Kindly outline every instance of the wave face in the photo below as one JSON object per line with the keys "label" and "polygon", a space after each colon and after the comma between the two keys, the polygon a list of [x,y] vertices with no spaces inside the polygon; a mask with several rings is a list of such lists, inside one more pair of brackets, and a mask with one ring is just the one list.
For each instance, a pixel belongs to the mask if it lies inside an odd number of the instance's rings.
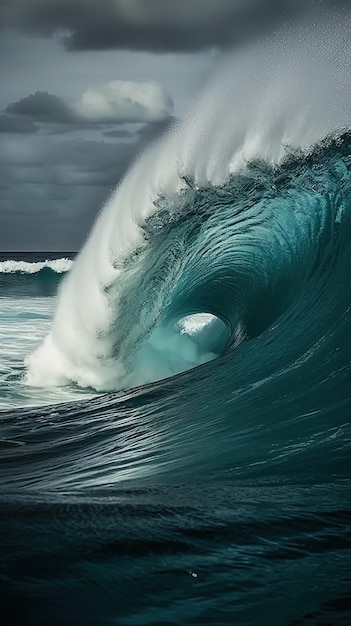
{"label": "wave face", "polygon": [[118,392],[55,406],[7,411],[1,414],[0,496],[7,539],[2,551],[6,568],[0,571],[2,605],[19,625],[179,624],[344,625],[350,623],[351,371],[351,140],[349,110],[349,23],[328,25],[327,31],[289,33],[238,54],[214,82],[194,114],[136,163],[100,216],[90,238],[61,285],[52,332],[28,361],[27,382],[47,393],[52,384]]}

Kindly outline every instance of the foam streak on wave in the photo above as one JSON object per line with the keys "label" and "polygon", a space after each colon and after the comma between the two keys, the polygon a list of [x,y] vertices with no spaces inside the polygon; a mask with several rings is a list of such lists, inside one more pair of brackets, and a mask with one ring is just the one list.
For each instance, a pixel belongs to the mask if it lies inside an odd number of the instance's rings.
{"label": "foam streak on wave", "polygon": [[[264,200],[256,194],[254,203],[247,192],[245,205],[231,205],[233,192],[226,189],[226,224],[219,224],[220,212],[209,216],[206,192],[211,194],[211,185],[224,185],[230,176],[249,180],[253,194],[262,181],[263,173],[252,173],[250,162],[261,159],[270,167],[281,163],[289,151],[306,150],[331,133],[350,126],[349,99],[350,71],[349,20],[322,28],[315,26],[315,36],[311,38],[309,30],[279,34],[272,42],[262,42],[228,59],[219,75],[210,85],[195,111],[164,140],[151,147],[129,172],[103,211],[63,286],[51,333],[28,361],[28,383],[35,385],[63,385],[73,381],[81,386],[103,390],[123,388],[168,376],[213,358],[216,352],[204,348],[189,335],[180,332],[177,324],[182,317],[196,313],[211,313],[228,326],[232,344],[240,343],[247,333],[245,324],[251,324],[248,309],[256,285],[266,285],[267,292],[282,283],[286,267],[295,268],[292,254],[301,257],[302,242],[307,243],[301,258],[317,255],[326,225],[335,224],[337,204],[329,211],[327,203],[317,198],[317,208],[310,183],[306,183],[307,197],[301,200],[286,193],[267,208]],[[156,232],[169,233],[171,223],[177,223],[176,234],[169,239],[169,245],[158,239]],[[213,268],[211,286],[223,285],[209,302],[207,270]],[[200,217],[192,196],[201,190],[203,210]],[[272,284],[268,266],[282,269]],[[239,183],[236,192],[243,194],[246,185]],[[217,189],[214,201],[219,202],[221,190]],[[235,302],[235,316],[228,303]],[[274,179],[269,190],[274,194]],[[315,246],[309,246],[312,234]]]}

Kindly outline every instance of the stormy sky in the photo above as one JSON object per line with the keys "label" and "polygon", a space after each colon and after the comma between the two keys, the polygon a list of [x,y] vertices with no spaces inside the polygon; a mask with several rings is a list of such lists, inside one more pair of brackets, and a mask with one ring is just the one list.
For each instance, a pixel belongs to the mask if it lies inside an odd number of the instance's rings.
{"label": "stormy sky", "polygon": [[344,0],[199,0],[0,0],[0,250],[43,250],[72,251],[80,248],[104,202],[118,183],[131,162],[146,145],[186,113],[192,102],[229,48],[235,50],[273,32],[281,25],[304,18],[305,14],[345,11],[349,3]]}

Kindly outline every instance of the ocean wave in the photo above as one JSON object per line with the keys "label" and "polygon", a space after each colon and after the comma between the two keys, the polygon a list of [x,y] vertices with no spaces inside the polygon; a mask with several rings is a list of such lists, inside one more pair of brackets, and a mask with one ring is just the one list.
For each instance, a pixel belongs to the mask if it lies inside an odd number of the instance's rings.
{"label": "ocean wave", "polygon": [[[319,255],[327,254],[327,234],[336,231],[348,208],[348,150],[350,65],[344,61],[349,54],[348,24],[332,24],[312,38],[310,31],[286,34],[230,58],[189,117],[135,163],[101,213],[88,240],[62,287],[52,331],[40,349],[28,360],[28,383],[36,385],[61,385],[73,383],[102,391],[124,389],[173,375],[210,360],[261,333],[280,316],[307,283]],[[198,314],[213,314],[213,341],[208,342],[208,329],[195,335],[178,332],[183,317]],[[325,91],[326,81],[336,88]]]}
{"label": "ocean wave", "polygon": [[[248,164],[245,170],[232,176],[221,187],[210,185],[200,187],[188,177],[181,192],[160,196],[155,202],[157,208],[140,229],[144,240],[121,261],[98,260],[93,245],[85,250],[67,279],[61,292],[53,332],[29,359],[28,383],[41,386],[75,383],[101,391],[124,389],[167,377],[209,361],[260,335],[284,315],[295,310],[299,305],[312,307],[317,318],[320,313],[309,300],[323,279],[321,267],[343,247],[349,230],[350,208],[350,132],[319,143],[307,153],[288,155],[278,168],[259,161]],[[197,332],[184,332],[184,320],[200,314],[211,315],[211,324],[200,324]]]}
{"label": "ocean wave", "polygon": [[13,260],[11,259],[0,261],[0,274],[13,274],[17,273],[24,274],[37,274],[44,270],[50,270],[58,274],[66,273],[72,268],[73,261],[67,258],[57,258],[59,259],[47,260],[38,262],[32,262],[21,260]]}

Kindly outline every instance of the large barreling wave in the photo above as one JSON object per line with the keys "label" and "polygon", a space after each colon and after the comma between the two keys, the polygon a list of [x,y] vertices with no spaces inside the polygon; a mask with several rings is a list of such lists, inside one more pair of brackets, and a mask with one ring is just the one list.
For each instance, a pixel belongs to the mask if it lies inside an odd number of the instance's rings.
{"label": "large barreling wave", "polygon": [[349,221],[349,124],[350,54],[347,23],[329,25],[327,31],[317,27],[313,38],[308,30],[276,35],[275,39],[243,51],[226,61],[220,75],[213,80],[192,114],[138,160],[105,207],[62,288],[53,327],[43,346],[29,359],[28,382],[37,386],[75,384],[100,390],[124,389],[170,376],[234,350],[250,340],[279,328],[282,336],[276,339],[283,353],[286,340],[311,344],[321,338],[331,290],[326,289],[325,282],[339,283],[348,243]]}

